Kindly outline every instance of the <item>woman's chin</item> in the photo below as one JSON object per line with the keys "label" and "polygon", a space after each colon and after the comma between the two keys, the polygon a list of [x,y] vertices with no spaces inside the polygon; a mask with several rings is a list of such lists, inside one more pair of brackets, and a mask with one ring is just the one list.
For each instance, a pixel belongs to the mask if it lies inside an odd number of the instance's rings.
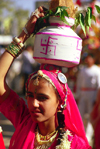
{"label": "woman's chin", "polygon": [[40,117],[31,117],[33,121],[37,123],[42,122],[43,122],[43,119]]}

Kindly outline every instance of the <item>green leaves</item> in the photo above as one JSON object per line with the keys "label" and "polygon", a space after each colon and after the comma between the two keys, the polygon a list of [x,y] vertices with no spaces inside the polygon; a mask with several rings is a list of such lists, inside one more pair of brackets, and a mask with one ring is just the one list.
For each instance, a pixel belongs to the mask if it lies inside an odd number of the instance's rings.
{"label": "green leaves", "polygon": [[49,10],[46,15],[49,16],[49,15],[53,15],[53,11],[51,10]]}
{"label": "green leaves", "polygon": [[68,12],[65,10],[63,10],[63,14],[67,17],[69,18]]}
{"label": "green leaves", "polygon": [[61,15],[61,8],[58,7],[57,6],[55,15]]}
{"label": "green leaves", "polygon": [[95,5],[95,7],[98,13],[100,13],[100,7],[97,5]]}
{"label": "green leaves", "polygon": [[85,22],[87,30],[88,31],[89,31],[89,27],[91,27],[92,14],[92,8],[90,7],[88,7],[87,10],[85,17]]}
{"label": "green leaves", "polygon": [[63,6],[59,6],[56,8],[56,12],[54,13],[58,13],[64,11],[62,10],[67,10],[68,7]]}
{"label": "green leaves", "polygon": [[86,14],[85,15],[84,17],[82,13],[81,13],[79,18],[80,22],[80,24],[85,35],[86,35],[86,28],[88,32],[89,31],[89,27],[91,27],[92,13],[92,9],[93,8],[89,7],[88,6]]}
{"label": "green leaves", "polygon": [[65,16],[68,17],[69,17],[69,16],[66,10],[68,7],[60,6],[59,5],[56,9],[56,11],[54,15],[57,16],[59,16],[64,23],[68,25],[70,24],[66,21]]}
{"label": "green leaves", "polygon": [[91,24],[92,18],[95,22],[96,20],[96,19],[94,15],[92,15],[92,8],[90,7],[88,7],[86,12],[85,13],[85,14],[81,12],[76,14],[75,21],[75,26],[77,27],[79,24],[81,26],[84,33],[86,36],[86,30],[89,31],[90,26],[91,28]]}
{"label": "green leaves", "polygon": [[96,18],[93,14],[92,16],[92,21],[93,19],[96,23]]}
{"label": "green leaves", "polygon": [[85,19],[85,18],[83,14],[81,13],[83,12],[80,12],[76,14],[75,19],[75,24],[70,28],[74,29],[77,28],[78,25],[80,25],[85,35],[86,35],[86,31],[85,26],[86,28]]}
{"label": "green leaves", "polygon": [[79,15],[79,21],[83,31],[86,36],[85,24],[84,19],[85,21],[83,14],[81,12]]}
{"label": "green leaves", "polygon": [[75,25],[73,25],[77,27],[80,23],[79,18],[79,14],[81,13],[77,13],[75,19]]}
{"label": "green leaves", "polygon": [[69,17],[69,16],[66,10],[68,7],[60,6],[59,5],[56,9],[56,11],[54,12],[51,10],[46,10],[45,12],[45,16],[41,18],[39,18],[35,26],[34,32],[33,35],[34,35],[42,28],[50,25],[49,22],[49,17],[52,16],[59,16],[63,22],[67,24],[68,25],[70,24],[66,21],[65,16],[68,17]]}
{"label": "green leaves", "polygon": [[91,26],[92,12],[92,8],[90,7],[89,7],[87,9],[87,18],[88,26]]}
{"label": "green leaves", "polygon": [[[57,7],[55,12],[52,11],[54,10],[46,10],[45,12],[45,16],[41,18],[39,18],[36,24],[35,31],[34,29],[34,34],[36,34],[39,30],[40,29],[42,28],[50,25],[49,22],[49,17],[52,16],[59,16],[64,23],[68,25],[70,24],[66,21],[65,17],[68,17],[69,19],[69,15],[67,11],[65,10],[69,9],[69,7],[59,6]],[[96,23],[96,19],[95,17],[92,13],[92,9],[93,8],[89,7],[88,6],[87,11],[79,12],[76,14],[75,19],[75,24],[70,28],[74,29],[79,25],[80,25],[85,35],[86,35],[86,30],[89,31],[89,29],[91,26],[91,22],[93,19]],[[96,5],[95,6],[95,7],[98,13],[100,13],[100,7]]]}

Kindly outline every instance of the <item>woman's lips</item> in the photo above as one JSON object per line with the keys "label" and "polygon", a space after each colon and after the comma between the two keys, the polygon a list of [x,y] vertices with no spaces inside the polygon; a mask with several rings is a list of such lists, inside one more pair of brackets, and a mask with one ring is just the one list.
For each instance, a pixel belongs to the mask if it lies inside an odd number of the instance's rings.
{"label": "woman's lips", "polygon": [[39,115],[41,113],[38,109],[37,111],[32,111],[30,112],[34,115]]}

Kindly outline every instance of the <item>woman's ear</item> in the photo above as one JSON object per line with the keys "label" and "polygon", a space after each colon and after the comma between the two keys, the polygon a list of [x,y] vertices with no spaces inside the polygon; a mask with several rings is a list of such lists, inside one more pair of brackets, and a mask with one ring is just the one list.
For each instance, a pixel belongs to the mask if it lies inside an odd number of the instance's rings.
{"label": "woman's ear", "polygon": [[58,111],[61,109],[61,105],[60,100],[57,108],[57,112]]}

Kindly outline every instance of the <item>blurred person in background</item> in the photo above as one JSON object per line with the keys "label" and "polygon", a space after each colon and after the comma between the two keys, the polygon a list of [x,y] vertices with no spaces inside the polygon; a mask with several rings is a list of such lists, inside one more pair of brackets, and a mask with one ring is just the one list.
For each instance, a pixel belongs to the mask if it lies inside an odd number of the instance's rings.
{"label": "blurred person in background", "polygon": [[85,62],[87,66],[83,67],[79,72],[77,77],[76,90],[76,98],[78,101],[78,105],[80,113],[82,117],[86,132],[87,137],[90,143],[92,138],[93,132],[92,125],[91,125],[89,118],[90,120],[90,114],[93,108],[94,104],[95,103],[98,89],[100,86],[100,69],[99,67],[95,65],[95,58],[93,54],[91,53],[89,53],[85,59]]}
{"label": "blurred person in background", "polygon": [[29,74],[31,74],[33,72],[38,70],[40,66],[40,64],[33,59],[33,53],[34,55],[33,51],[34,49],[32,45],[30,44],[26,46],[25,49],[25,50],[22,54],[22,60],[23,60],[21,72],[22,73],[23,85],[23,94],[25,94],[25,85],[26,81],[28,78]]}
{"label": "blurred person in background", "polygon": [[22,89],[23,87],[22,82],[21,71],[23,62],[22,55],[22,54],[18,57],[17,57],[10,68],[10,69],[7,75],[7,82],[10,88],[17,92],[18,94],[22,94]]}

